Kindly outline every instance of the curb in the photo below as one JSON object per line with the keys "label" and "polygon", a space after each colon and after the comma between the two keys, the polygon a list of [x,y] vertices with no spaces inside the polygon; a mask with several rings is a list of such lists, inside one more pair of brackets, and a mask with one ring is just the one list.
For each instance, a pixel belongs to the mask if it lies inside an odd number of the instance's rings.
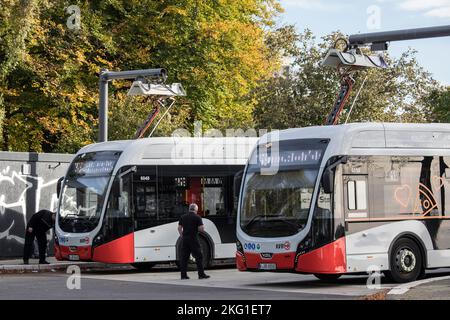
{"label": "curb", "polygon": [[26,273],[49,272],[55,272],[59,270],[66,270],[70,266],[78,266],[81,270],[92,269],[107,269],[109,265],[105,264],[96,262],[82,262],[74,263],[66,262],[68,263],[62,262],[64,263],[50,264],[45,264],[39,265],[41,264],[23,265],[0,265],[0,274],[21,274]]}

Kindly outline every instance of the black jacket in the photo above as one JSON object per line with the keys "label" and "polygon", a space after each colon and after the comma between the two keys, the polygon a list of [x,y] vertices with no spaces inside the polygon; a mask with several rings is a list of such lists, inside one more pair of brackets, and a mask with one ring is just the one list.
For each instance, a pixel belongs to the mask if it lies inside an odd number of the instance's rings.
{"label": "black jacket", "polygon": [[38,233],[45,233],[54,226],[54,223],[52,218],[53,212],[52,212],[48,210],[40,210],[32,216],[27,225],[27,230],[29,227],[33,228],[33,232]]}

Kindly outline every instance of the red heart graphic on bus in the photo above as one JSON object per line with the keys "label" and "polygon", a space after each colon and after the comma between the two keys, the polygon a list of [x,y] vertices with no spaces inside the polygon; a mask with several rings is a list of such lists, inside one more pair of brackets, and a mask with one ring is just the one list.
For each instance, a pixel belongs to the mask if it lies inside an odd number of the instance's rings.
{"label": "red heart graphic on bus", "polygon": [[411,189],[408,185],[404,185],[396,188],[395,193],[394,192],[395,200],[403,207],[408,207],[411,197],[412,191],[411,193]]}

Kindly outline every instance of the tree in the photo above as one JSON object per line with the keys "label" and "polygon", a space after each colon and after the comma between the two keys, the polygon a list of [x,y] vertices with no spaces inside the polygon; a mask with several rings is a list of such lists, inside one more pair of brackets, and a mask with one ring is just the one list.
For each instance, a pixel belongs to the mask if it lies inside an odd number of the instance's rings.
{"label": "tree", "polygon": [[[103,68],[122,70],[155,67],[166,67],[169,72],[169,82],[182,82],[188,93],[188,97],[180,100],[171,113],[171,121],[163,124],[158,134],[170,132],[172,125],[191,128],[194,120],[202,120],[205,127],[252,126],[253,104],[245,100],[248,93],[256,87],[258,81],[269,77],[280,65],[280,55],[270,51],[265,42],[266,35],[272,30],[274,16],[282,10],[276,0],[215,0],[211,1],[195,0],[103,0],[97,1],[1,0],[6,19],[0,20],[1,39],[24,39],[20,49],[25,57],[9,68],[0,87],[3,97],[2,110],[8,110],[3,127],[3,149],[19,151],[45,151],[74,152],[82,145],[95,141],[97,133],[98,73]],[[112,112],[126,112],[131,100],[122,93],[131,83],[115,82],[111,88]],[[112,120],[110,129],[118,139],[128,137],[134,133],[138,113],[132,114],[123,118],[119,121]],[[29,28],[27,33],[13,31],[12,15],[19,3],[24,2],[36,5],[23,18]],[[67,15],[64,9],[75,4],[81,8],[81,30],[69,30],[66,25]],[[9,44],[2,40],[0,44],[0,52],[6,52]],[[149,107],[144,105],[141,113],[146,114]]]}
{"label": "tree", "polygon": [[426,105],[428,106],[429,114],[428,116],[431,121],[439,123],[450,123],[450,87],[445,88],[436,89],[431,92],[429,96],[424,99]]}
{"label": "tree", "polygon": [[[327,51],[342,34],[335,33],[323,38],[318,44],[310,31],[306,31],[297,37],[294,44],[297,48],[297,54],[293,56],[293,61],[283,72],[281,76],[276,76],[261,82],[260,86],[252,92],[251,99],[257,100],[254,112],[254,117],[258,127],[268,129],[282,129],[292,127],[299,127],[323,124],[335,101],[339,86],[339,78],[335,69],[324,67],[320,64]],[[358,73],[355,89],[348,100],[350,105],[363,81],[367,77],[365,84],[352,112],[349,117],[349,122],[373,121],[400,122],[420,122],[427,121],[428,107],[422,100],[439,84],[434,81],[429,73],[419,66],[414,56],[414,51],[410,50],[402,54],[400,58],[394,59],[385,54],[385,58],[390,67],[386,69],[372,69]],[[348,109],[340,117],[340,123],[344,123],[347,119]]]}

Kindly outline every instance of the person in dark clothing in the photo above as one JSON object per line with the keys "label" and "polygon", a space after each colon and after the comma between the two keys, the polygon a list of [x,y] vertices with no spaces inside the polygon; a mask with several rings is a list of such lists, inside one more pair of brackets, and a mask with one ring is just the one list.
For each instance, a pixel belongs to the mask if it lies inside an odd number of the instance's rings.
{"label": "person in dark clothing", "polygon": [[51,229],[54,225],[56,214],[48,210],[40,210],[31,217],[27,224],[26,229],[23,257],[24,264],[28,264],[32,251],[34,239],[37,238],[39,250],[39,264],[49,264],[46,260],[46,255],[47,239],[46,235],[47,231]]}
{"label": "person in dark clothing", "polygon": [[189,213],[182,215],[179,221],[178,230],[179,233],[182,238],[181,257],[180,263],[181,279],[190,279],[187,275],[187,266],[190,254],[192,253],[196,261],[199,279],[206,279],[211,277],[205,274],[202,261],[203,261],[203,256],[198,238],[198,232],[204,232],[204,227],[201,216],[197,215],[198,206],[194,203],[189,206]]}

